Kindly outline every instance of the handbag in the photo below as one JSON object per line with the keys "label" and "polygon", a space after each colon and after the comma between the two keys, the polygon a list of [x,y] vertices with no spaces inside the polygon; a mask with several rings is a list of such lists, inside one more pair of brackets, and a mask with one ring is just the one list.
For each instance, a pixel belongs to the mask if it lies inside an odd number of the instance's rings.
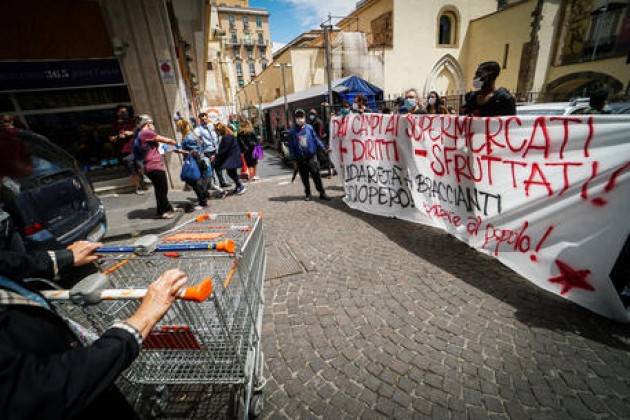
{"label": "handbag", "polygon": [[195,159],[191,155],[187,155],[183,162],[181,171],[180,175],[180,179],[184,182],[195,182],[201,178],[201,172],[197,163]]}
{"label": "handbag", "polygon": [[262,160],[264,155],[263,148],[261,144],[256,144],[252,153],[252,157],[257,160]]}

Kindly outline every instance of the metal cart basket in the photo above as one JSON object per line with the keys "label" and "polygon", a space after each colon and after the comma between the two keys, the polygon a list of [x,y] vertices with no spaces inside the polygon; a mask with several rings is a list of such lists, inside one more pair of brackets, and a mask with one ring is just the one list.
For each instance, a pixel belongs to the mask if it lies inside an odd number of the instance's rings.
{"label": "metal cart basket", "polygon": [[[261,392],[265,382],[262,374],[263,356],[260,348],[264,299],[263,282],[266,264],[262,219],[259,213],[241,213],[237,214],[204,214],[154,238],[157,243],[151,250],[139,246],[102,248],[101,272],[106,274],[110,289],[144,289],[162,273],[168,269],[177,268],[187,273],[190,283],[212,280],[212,292],[209,298],[201,302],[178,300],[145,340],[139,356],[123,374],[127,397],[134,398],[137,406],[143,398],[143,389],[158,389],[162,394],[161,403],[172,399],[173,391],[194,387],[196,394],[207,403],[209,393],[219,397],[220,389],[235,390],[237,400],[242,401],[242,414],[245,419],[262,410]],[[100,335],[117,320],[124,320],[133,314],[141,301],[137,299],[100,300],[97,304],[86,304],[86,299],[70,291],[70,299],[50,296],[60,312],[95,335]],[[147,388],[151,384],[159,387]]]}

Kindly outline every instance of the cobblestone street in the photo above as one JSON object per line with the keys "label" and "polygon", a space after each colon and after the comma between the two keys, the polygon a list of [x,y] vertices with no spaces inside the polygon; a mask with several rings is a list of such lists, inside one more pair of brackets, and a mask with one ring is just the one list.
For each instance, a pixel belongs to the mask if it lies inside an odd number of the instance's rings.
{"label": "cobblestone street", "polygon": [[332,202],[303,201],[300,180],[290,184],[286,176],[251,185],[246,195],[210,202],[211,212],[263,210],[268,259],[263,343],[268,377],[264,418],[455,418],[570,419],[630,418],[630,330],[627,325],[611,322],[557,297],[541,291],[493,259],[480,254],[455,239],[431,228],[350,210],[341,200],[342,192],[334,180],[327,183]]}

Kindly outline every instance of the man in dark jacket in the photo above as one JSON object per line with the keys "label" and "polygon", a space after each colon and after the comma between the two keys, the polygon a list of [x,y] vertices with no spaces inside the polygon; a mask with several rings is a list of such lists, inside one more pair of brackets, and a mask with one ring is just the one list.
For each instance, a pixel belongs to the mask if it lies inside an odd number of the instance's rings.
{"label": "man in dark jacket", "polygon": [[462,115],[481,117],[493,116],[516,115],[516,103],[512,94],[505,88],[496,88],[495,83],[497,78],[500,73],[500,66],[497,62],[492,61],[481,63],[477,68],[473,82],[473,87],[475,91],[466,94]]}
{"label": "man in dark jacket", "polygon": [[[135,414],[124,398],[114,386],[114,381],[131,363],[140,351],[142,341],[171,306],[177,293],[187,280],[185,274],[178,270],[169,270],[149,286],[147,294],[136,312],[125,321],[115,323],[99,338],[90,345],[83,348],[75,325],[61,318],[46,299],[29,284],[16,277],[0,276],[0,419],[90,419],[102,418],[105,413],[109,417],[120,419],[136,418]],[[0,179],[5,176],[25,176],[33,169],[28,151],[23,143],[12,141],[0,131]]]}
{"label": "man in dark jacket", "polygon": [[[318,115],[315,109],[309,110],[308,123],[312,126],[315,133],[320,139],[325,148],[329,150],[328,128]],[[337,173],[332,162],[329,158],[328,153],[322,150],[323,151],[318,151],[317,156],[320,166],[326,166],[328,170],[328,177],[338,174]]]}
{"label": "man in dark jacket", "polygon": [[306,123],[305,114],[304,110],[299,109],[294,112],[295,120],[295,125],[289,132],[289,138],[288,145],[294,164],[299,172],[304,188],[306,202],[311,200],[311,194],[309,176],[313,178],[313,181],[321,199],[326,201],[330,200],[326,193],[322,183],[319,166],[315,158],[318,151],[328,151],[322,143],[314,131],[312,126]]}

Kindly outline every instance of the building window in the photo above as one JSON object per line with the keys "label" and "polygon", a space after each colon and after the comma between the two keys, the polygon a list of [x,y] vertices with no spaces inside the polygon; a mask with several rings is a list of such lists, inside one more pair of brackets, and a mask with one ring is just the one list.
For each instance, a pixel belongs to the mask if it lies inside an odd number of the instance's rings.
{"label": "building window", "polygon": [[280,88],[275,88],[275,96],[276,98],[280,97],[281,93],[280,92]]}
{"label": "building window", "polygon": [[263,33],[258,33],[258,44],[262,46],[265,44],[264,39]]}
{"label": "building window", "polygon": [[266,59],[263,59],[261,63],[262,67],[263,70],[267,68],[268,64]]}
{"label": "building window", "polygon": [[243,21],[243,26],[246,30],[248,28],[249,24],[249,17],[245,15],[245,17],[244,15],[242,19]]}
{"label": "building window", "polygon": [[[598,8],[591,13],[591,20],[587,38],[584,43],[582,60],[594,60],[608,57],[627,52],[627,47],[623,48],[623,42],[617,42],[622,38],[626,36],[627,29],[622,29],[629,25],[626,23],[619,25],[627,5],[616,2],[606,2],[606,4]],[[626,16],[625,21],[630,21],[630,15]],[[625,32],[620,33],[620,29]]]}
{"label": "building window", "polygon": [[260,16],[256,16],[256,25],[258,28],[262,28],[262,17]]}
{"label": "building window", "polygon": [[247,51],[247,55],[248,59],[253,60],[254,58],[254,54],[253,49],[248,49]]}
{"label": "building window", "polygon": [[231,35],[231,43],[233,44],[237,44],[237,36],[236,32],[232,32]]}
{"label": "building window", "polygon": [[239,78],[238,81],[239,87],[242,88],[244,87],[245,83],[243,78]]}
{"label": "building window", "polygon": [[392,12],[387,12],[370,21],[371,31],[371,39],[370,46],[375,47],[393,47],[393,17]]}
{"label": "building window", "polygon": [[211,62],[207,62],[207,69],[208,71],[212,71],[213,69],[213,63]]}
{"label": "building window", "polygon": [[229,26],[232,30],[235,26],[235,16],[233,15],[229,15],[228,18],[229,24]]}
{"label": "building window", "polygon": [[506,43],[504,49],[503,63],[502,68],[505,69],[507,68],[508,59],[509,51],[509,44]]}
{"label": "building window", "polygon": [[458,29],[458,19],[456,11],[452,10],[441,11],[438,20],[438,45],[441,46],[456,47],[458,41],[457,37]]}
{"label": "building window", "polygon": [[239,61],[237,61],[236,64],[236,68],[237,76],[242,76],[243,74],[242,67],[242,63]]}
{"label": "building window", "polygon": [[253,62],[249,62],[249,69],[250,75],[254,76],[256,72],[255,67],[255,62],[251,61]]}

